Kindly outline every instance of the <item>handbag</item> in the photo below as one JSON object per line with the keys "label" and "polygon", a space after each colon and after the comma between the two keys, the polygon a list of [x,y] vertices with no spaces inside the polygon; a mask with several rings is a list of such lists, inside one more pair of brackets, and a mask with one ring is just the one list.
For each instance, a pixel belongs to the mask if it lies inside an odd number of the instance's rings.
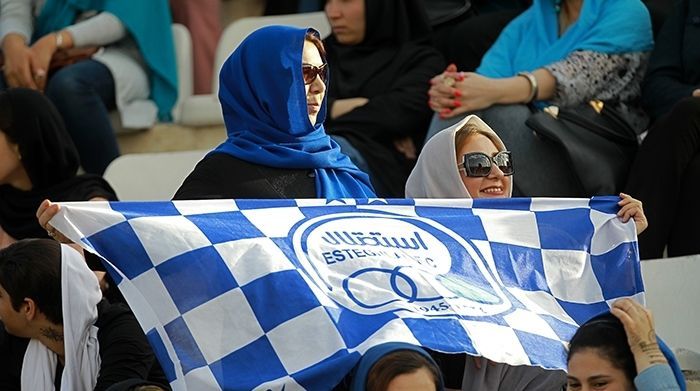
{"label": "handbag", "polygon": [[578,197],[617,194],[621,191],[626,181],[628,172],[638,148],[638,141],[636,132],[618,112],[597,99],[577,106],[560,108],[551,106],[542,111],[534,113],[526,120],[526,124],[538,135],[559,145],[564,149],[570,165],[578,180],[580,187]]}

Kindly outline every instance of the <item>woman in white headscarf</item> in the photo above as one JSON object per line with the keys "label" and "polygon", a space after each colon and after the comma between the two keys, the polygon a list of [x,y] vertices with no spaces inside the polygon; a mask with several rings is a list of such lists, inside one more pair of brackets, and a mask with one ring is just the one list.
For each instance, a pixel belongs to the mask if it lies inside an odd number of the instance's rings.
{"label": "woman in white headscarf", "polygon": [[[513,176],[515,171],[514,158],[501,139],[485,122],[475,115],[470,115],[458,123],[439,132],[426,143],[406,183],[405,194],[407,198],[506,198],[512,196]],[[617,215],[626,223],[631,217],[634,221],[639,236],[648,226],[641,202],[621,192],[620,210]]]}
{"label": "woman in white headscarf", "polygon": [[[512,196],[514,166],[513,157],[497,134],[483,121],[475,115],[470,115],[458,123],[439,132],[426,143],[408,180],[405,189],[406,197],[413,198],[507,198]],[[549,371],[538,367],[510,365],[490,362],[481,356],[466,360],[464,355],[433,353],[443,372],[447,387],[459,387],[463,390],[559,390],[566,382],[566,374],[561,371]],[[626,194],[620,194],[621,200],[618,214],[624,223],[633,218],[639,235],[648,225],[640,202]]]}
{"label": "woman in white headscarf", "polygon": [[406,197],[415,198],[467,198],[510,197],[512,193],[512,181],[513,167],[511,154],[496,133],[476,115],[471,115],[458,123],[438,133],[426,143],[408,180],[405,189]]}

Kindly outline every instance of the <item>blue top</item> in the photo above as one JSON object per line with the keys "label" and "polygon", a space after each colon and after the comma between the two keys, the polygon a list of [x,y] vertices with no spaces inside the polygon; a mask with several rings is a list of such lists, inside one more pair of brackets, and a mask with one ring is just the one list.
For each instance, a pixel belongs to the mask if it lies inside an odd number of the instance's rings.
{"label": "blue top", "polygon": [[302,53],[306,33],[310,30],[284,26],[268,26],[251,33],[236,49],[224,63],[221,70],[219,96],[228,136],[227,140],[211,153],[225,153],[249,162],[270,167],[298,169],[315,169],[316,193],[319,198],[375,198],[375,193],[366,174],[358,169],[326,133],[322,124],[326,114],[326,100],[325,96],[318,115],[317,123],[312,125],[309,119],[305,87],[302,74]]}
{"label": "blue top", "polygon": [[672,370],[669,365],[654,365],[639,373],[634,380],[635,387],[637,391],[672,391],[681,390]]}
{"label": "blue top", "polygon": [[[377,345],[367,350],[360,360],[355,369],[350,386],[350,391],[365,391],[368,376],[373,366],[386,355],[396,351],[407,350],[418,352],[423,355],[437,368],[438,366],[426,350],[418,346],[401,342],[390,342]],[[443,382],[441,377],[438,391],[443,391],[444,387]]]}
{"label": "blue top", "polygon": [[[686,382],[680,366],[673,352],[663,340],[657,334],[657,342],[661,351],[664,355],[668,362],[668,365],[654,365],[639,373],[635,380],[636,385],[638,381],[644,384],[652,385],[655,387],[663,385],[664,388],[641,388],[637,385],[637,389],[641,391],[664,390],[677,390],[686,391]],[[652,370],[650,373],[644,374],[655,367],[662,367]],[[655,374],[665,374],[657,378]],[[658,379],[656,381],[649,379],[649,377]],[[670,374],[670,377],[666,376]]]}
{"label": "blue top", "polygon": [[111,13],[119,19],[137,43],[141,54],[148,66],[150,83],[150,98],[157,105],[160,120],[171,120],[171,110],[177,100],[178,89],[175,53],[171,27],[171,20],[169,3],[165,0],[47,0],[37,19],[33,37],[34,41],[47,34],[64,28],[73,24],[80,13],[90,10]]}
{"label": "blue top", "polygon": [[653,40],[650,16],[646,7],[640,0],[585,0],[578,19],[560,38],[558,19],[554,6],[554,0],[534,0],[533,5],[512,21],[502,32],[494,44],[485,55],[477,71],[481,75],[496,78],[511,77],[522,71],[532,71],[564,59],[573,51],[586,50],[612,54],[646,51],[652,50]]}

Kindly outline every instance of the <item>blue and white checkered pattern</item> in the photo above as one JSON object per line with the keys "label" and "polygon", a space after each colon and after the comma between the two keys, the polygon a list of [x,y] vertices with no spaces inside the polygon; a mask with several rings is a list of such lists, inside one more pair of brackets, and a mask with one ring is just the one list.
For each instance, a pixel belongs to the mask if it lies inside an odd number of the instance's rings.
{"label": "blue and white checkered pattern", "polygon": [[[643,290],[633,223],[623,224],[615,215],[617,198],[605,197],[590,199],[422,200],[221,200],[157,202],[101,202],[63,203],[60,214],[51,222],[63,233],[109,261],[109,269],[140,322],[175,390],[259,390],[329,390],[341,380],[370,346],[389,341],[405,341],[443,352],[464,352],[515,365],[523,364],[565,369],[565,345],[579,324],[607,309],[615,298],[635,296],[643,301]],[[375,250],[344,249],[343,258],[313,251],[312,228],[321,225],[329,215],[370,218],[380,224],[414,224],[422,246],[437,259],[418,259],[448,266],[435,274],[469,283],[493,301],[471,301],[473,307],[458,311],[464,300],[443,293],[430,299],[420,300],[418,290],[433,286],[408,268],[387,271],[396,296],[376,305],[364,305],[386,299],[363,293],[374,292],[360,274],[384,269],[368,267],[340,281],[342,273],[377,255]],[[433,247],[426,231],[445,244],[446,252]],[[399,259],[413,249],[389,245]],[[350,226],[367,221],[346,219],[337,224]],[[384,236],[372,231],[362,244]],[[459,261],[469,258],[463,247],[479,262]],[[347,303],[338,298],[347,291]]]}

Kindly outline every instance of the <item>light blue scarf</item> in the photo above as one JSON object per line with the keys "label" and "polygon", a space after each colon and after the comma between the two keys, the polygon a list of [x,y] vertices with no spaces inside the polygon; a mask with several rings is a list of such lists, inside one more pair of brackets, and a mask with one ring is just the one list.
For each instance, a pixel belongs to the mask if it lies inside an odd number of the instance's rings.
{"label": "light blue scarf", "polygon": [[167,0],[47,0],[36,21],[33,41],[45,35],[73,24],[80,13],[89,10],[108,12],[116,16],[121,21],[137,43],[141,53],[149,69],[150,88],[151,94],[150,98],[154,101],[158,108],[160,119],[166,121],[171,119],[171,111],[177,99],[177,72],[174,46],[171,29],[171,17]]}
{"label": "light blue scarf", "polygon": [[494,78],[511,77],[522,71],[533,71],[543,66],[562,60],[576,50],[586,50],[612,54],[646,51],[652,50],[653,40],[650,16],[647,9],[640,0],[584,0],[579,18],[560,38],[558,34],[558,18],[554,8],[554,0],[534,0],[533,5],[510,23],[502,32],[494,44],[485,55],[477,71],[481,75]]}

